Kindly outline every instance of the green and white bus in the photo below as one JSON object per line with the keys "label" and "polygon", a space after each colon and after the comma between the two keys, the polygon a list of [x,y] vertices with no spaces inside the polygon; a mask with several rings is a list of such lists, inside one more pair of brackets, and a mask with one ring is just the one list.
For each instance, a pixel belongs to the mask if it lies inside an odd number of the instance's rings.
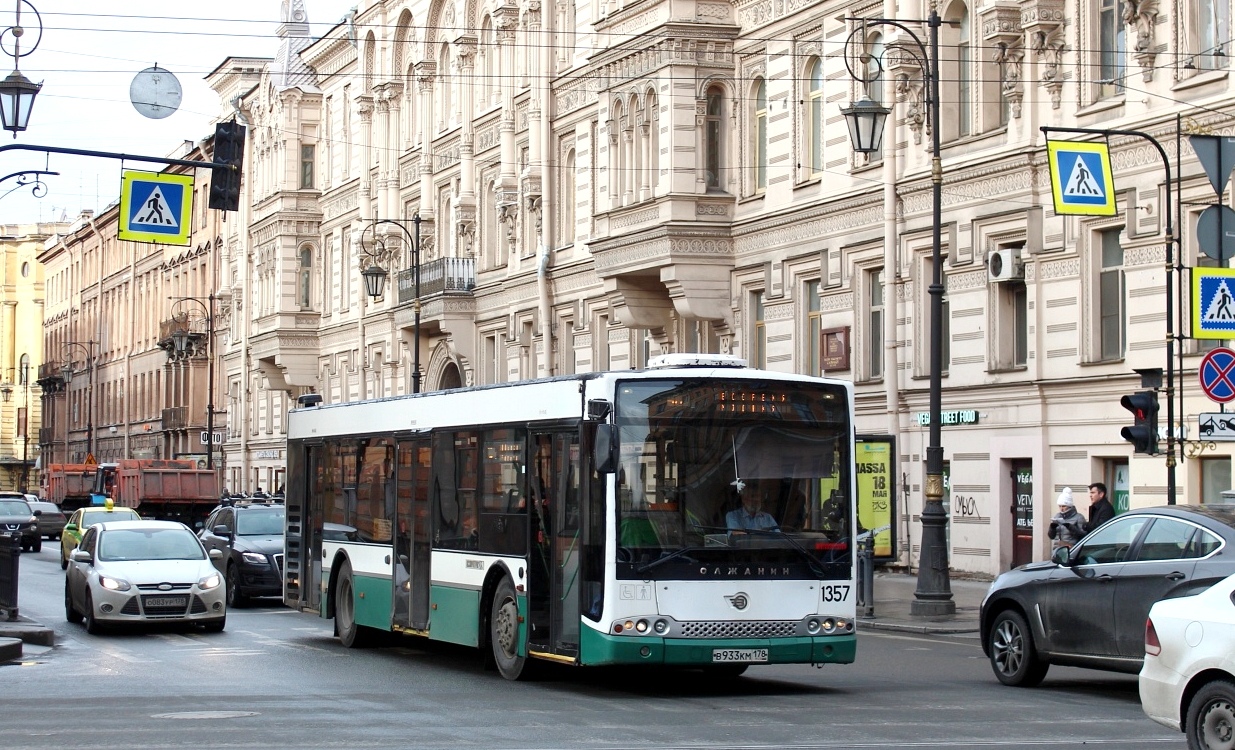
{"label": "green and white bus", "polygon": [[[338,404],[305,395],[289,416],[284,591],[286,605],[334,619],[336,634],[345,646],[359,646],[380,630],[477,647],[505,678],[518,679],[535,659],[580,666],[621,664],[695,667],[735,676],[753,664],[851,663],[855,656],[855,502],[853,396],[849,382],[750,369],[735,356],[678,354],[654,357],[645,370],[593,373]],[[743,528],[741,513],[772,517]],[[747,497],[757,497],[763,508],[743,508]]]}

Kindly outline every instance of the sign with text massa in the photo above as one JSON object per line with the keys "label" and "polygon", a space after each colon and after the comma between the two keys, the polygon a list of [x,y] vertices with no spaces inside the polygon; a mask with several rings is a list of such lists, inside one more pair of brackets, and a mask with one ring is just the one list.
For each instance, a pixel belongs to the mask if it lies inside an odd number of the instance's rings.
{"label": "sign with text massa", "polygon": [[119,211],[119,240],[186,246],[190,244],[192,207],[194,180],[192,175],[146,172],[126,169],[122,176],[122,186]]}
{"label": "sign with text massa", "polygon": [[888,561],[896,558],[895,522],[896,482],[895,445],[891,436],[858,436],[855,446],[855,458],[859,533],[875,529],[873,552],[875,561]]}

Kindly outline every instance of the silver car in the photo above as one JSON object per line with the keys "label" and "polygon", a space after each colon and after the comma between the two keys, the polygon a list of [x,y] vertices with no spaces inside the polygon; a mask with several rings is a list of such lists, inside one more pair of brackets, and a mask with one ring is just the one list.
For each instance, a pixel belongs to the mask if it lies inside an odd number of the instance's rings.
{"label": "silver car", "polygon": [[93,525],[85,533],[79,546],[71,553],[65,587],[66,619],[71,623],[85,622],[87,632],[97,634],[109,625],[157,622],[201,623],[210,632],[223,631],[226,620],[226,586],[211,558],[201,543],[189,528],[179,522],[140,520],[106,522]]}

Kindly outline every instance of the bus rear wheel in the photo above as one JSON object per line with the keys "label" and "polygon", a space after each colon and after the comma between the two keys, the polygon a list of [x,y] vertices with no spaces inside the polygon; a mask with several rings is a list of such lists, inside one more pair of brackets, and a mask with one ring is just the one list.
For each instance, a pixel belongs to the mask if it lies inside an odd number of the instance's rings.
{"label": "bus rear wheel", "polygon": [[494,660],[500,674],[507,680],[518,680],[526,677],[529,672],[526,656],[519,656],[519,615],[515,589],[509,577],[503,577],[495,591],[490,612],[490,630],[489,639]]}
{"label": "bus rear wheel", "polygon": [[343,646],[350,648],[364,648],[371,644],[372,638],[372,629],[357,624],[355,617],[355,592],[352,569],[349,561],[343,561],[336,582],[334,615],[336,631]]}

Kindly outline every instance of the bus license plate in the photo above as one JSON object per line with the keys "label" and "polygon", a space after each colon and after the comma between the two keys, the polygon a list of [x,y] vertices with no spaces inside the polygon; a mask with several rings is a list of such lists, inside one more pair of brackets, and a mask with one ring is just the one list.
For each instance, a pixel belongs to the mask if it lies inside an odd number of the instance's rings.
{"label": "bus license plate", "polygon": [[713,662],[768,662],[768,649],[762,648],[757,649],[714,649],[713,654]]}

